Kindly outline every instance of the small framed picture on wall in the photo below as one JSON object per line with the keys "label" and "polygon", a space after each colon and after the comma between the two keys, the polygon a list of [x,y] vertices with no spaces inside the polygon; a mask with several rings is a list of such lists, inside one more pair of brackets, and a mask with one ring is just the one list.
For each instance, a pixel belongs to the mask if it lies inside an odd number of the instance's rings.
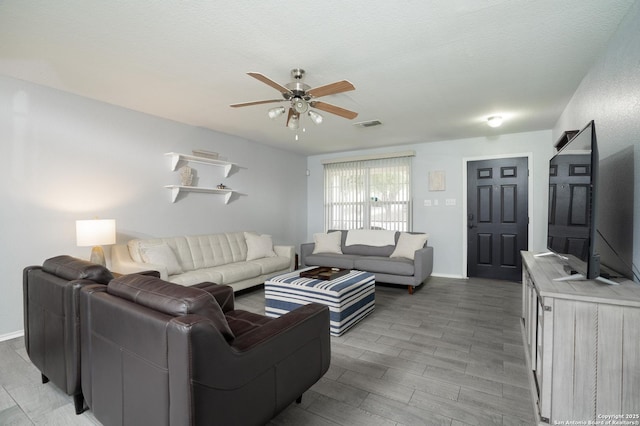
{"label": "small framed picture on wall", "polygon": [[445,191],[445,171],[439,170],[441,171],[431,171],[428,173],[429,185],[429,191]]}

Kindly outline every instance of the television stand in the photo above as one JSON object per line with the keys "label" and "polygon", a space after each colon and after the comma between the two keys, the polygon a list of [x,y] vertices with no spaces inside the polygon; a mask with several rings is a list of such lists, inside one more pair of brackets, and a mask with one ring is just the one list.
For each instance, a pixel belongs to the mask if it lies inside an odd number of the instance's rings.
{"label": "television stand", "polygon": [[640,286],[628,280],[622,281],[617,287],[603,286],[591,279],[576,284],[554,280],[555,277],[565,277],[564,262],[555,256],[534,257],[533,253],[522,251],[523,276],[522,293],[522,333],[533,404],[537,414],[536,424],[552,425],[578,418],[584,424],[596,424],[603,413],[614,413],[622,418],[636,418],[639,410],[640,390],[637,377],[640,366],[640,353],[637,349],[640,335]]}
{"label": "television stand", "polygon": [[568,257],[567,257],[551,251],[547,251],[549,252],[544,252],[532,255],[537,258],[540,257],[554,256],[559,258],[563,260],[568,260]]}
{"label": "television stand", "polygon": [[534,254],[534,257],[543,257],[556,255],[557,254],[551,251],[547,251],[549,252],[544,252],[536,254]]}
{"label": "television stand", "polygon": [[[554,277],[553,281],[590,281],[584,275],[579,273],[576,273],[571,275],[555,278]],[[597,276],[594,280],[600,282],[610,285],[619,285],[619,283],[601,276]]]}

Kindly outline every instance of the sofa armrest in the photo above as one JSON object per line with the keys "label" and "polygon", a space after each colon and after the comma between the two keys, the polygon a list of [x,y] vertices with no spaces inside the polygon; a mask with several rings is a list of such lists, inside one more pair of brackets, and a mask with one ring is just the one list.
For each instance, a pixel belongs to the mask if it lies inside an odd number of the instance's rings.
{"label": "sofa armrest", "polygon": [[[329,311],[327,306],[313,303],[303,306],[238,337],[230,344],[225,341],[221,333],[216,330],[211,320],[195,315],[188,315],[171,319],[176,326],[177,335],[181,334],[180,329],[191,334],[191,344],[184,346],[189,348],[187,356],[192,358],[191,368],[199,383],[206,386],[211,385],[220,390],[233,390],[245,385],[275,366],[292,359],[291,356],[296,353],[301,354],[304,360],[317,359],[323,364],[318,370],[326,371],[329,367],[330,355]],[[210,362],[214,353],[216,362]]]}
{"label": "sofa armrest", "polygon": [[111,269],[114,271],[123,275],[135,273],[139,273],[149,271],[156,271],[160,273],[160,278],[164,280],[168,280],[168,276],[167,267],[164,265],[148,263],[135,262],[129,254],[128,247],[126,244],[117,244],[112,247],[111,252]]}
{"label": "sofa armrest", "polygon": [[286,257],[290,259],[290,263],[289,270],[291,271],[295,269],[295,247],[290,245],[274,245],[273,249],[277,256]]}
{"label": "sofa armrest", "polygon": [[212,294],[222,309],[223,312],[227,312],[234,309],[234,292],[232,287],[227,285],[222,285],[214,283],[208,282],[204,282],[190,286],[204,290]]}
{"label": "sofa armrest", "polygon": [[309,333],[309,328],[300,326],[304,323],[316,330],[316,333],[329,335],[329,311],[327,306],[316,303],[311,303],[302,306],[275,319],[250,332],[246,333],[235,339],[231,345],[235,349],[242,352],[251,350],[261,345],[271,345],[275,348],[287,346],[287,342],[291,344],[297,341],[297,330],[301,330],[305,334]]}
{"label": "sofa armrest", "polygon": [[431,275],[433,268],[433,247],[427,246],[421,249],[416,250],[414,257],[414,264],[415,276],[419,283],[423,282],[425,279]]}
{"label": "sofa armrest", "polygon": [[300,247],[300,258],[301,266],[307,266],[305,260],[306,257],[312,254],[315,247],[315,243],[302,243]]}
{"label": "sofa armrest", "polygon": [[40,270],[43,268],[41,266],[33,265],[32,266],[28,266],[23,269],[23,313],[24,335],[24,341],[26,350],[29,355],[30,351],[29,326],[28,316],[29,308],[28,285],[28,280],[29,272],[35,270]]}

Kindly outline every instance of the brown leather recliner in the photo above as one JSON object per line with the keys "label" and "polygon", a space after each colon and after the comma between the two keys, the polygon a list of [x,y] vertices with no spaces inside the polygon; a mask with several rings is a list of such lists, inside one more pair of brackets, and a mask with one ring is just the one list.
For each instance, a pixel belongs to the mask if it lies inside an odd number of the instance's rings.
{"label": "brown leather recliner", "polygon": [[96,285],[83,288],[80,299],[82,350],[82,387],[87,403],[98,420],[107,426],[118,425],[262,425],[296,400],[327,371],[330,361],[329,319],[328,307],[312,303],[275,319],[234,308],[233,291],[231,287],[207,283],[192,287],[185,287],[150,277],[130,275],[114,279],[106,286]]}
{"label": "brown leather recliner", "polygon": [[113,277],[110,271],[103,266],[69,256],[63,255],[46,260],[42,266],[30,266],[23,270],[24,335],[26,351],[33,364],[41,371],[43,384],[51,381],[69,395],[73,395],[76,414],[81,414],[84,409],[83,397],[81,391],[80,371],[79,314],[79,292],[82,287],[98,283],[108,283]]}

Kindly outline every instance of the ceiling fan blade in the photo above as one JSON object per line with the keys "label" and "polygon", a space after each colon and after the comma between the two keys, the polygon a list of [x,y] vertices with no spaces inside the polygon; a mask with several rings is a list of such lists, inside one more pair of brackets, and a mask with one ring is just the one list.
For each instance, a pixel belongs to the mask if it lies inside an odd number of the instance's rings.
{"label": "ceiling fan blade", "polygon": [[238,107],[242,107],[256,105],[270,103],[277,102],[281,102],[285,100],[281,99],[275,99],[273,100],[269,100],[255,101],[242,103],[232,104],[229,106],[234,108]]}
{"label": "ceiling fan blade", "polygon": [[306,93],[313,97],[318,97],[330,95],[344,92],[348,91],[355,90],[355,88],[352,83],[346,80],[342,80],[337,82],[322,86],[310,89]]}
{"label": "ceiling fan blade", "polygon": [[310,103],[311,108],[315,108],[349,119],[353,119],[357,117],[358,113],[330,104],[324,102],[318,101],[314,101]]}
{"label": "ceiling fan blade", "polygon": [[280,92],[284,94],[287,93],[289,94],[292,93],[289,89],[272,80],[264,75],[260,73],[254,72],[248,72],[247,74],[279,91]]}

